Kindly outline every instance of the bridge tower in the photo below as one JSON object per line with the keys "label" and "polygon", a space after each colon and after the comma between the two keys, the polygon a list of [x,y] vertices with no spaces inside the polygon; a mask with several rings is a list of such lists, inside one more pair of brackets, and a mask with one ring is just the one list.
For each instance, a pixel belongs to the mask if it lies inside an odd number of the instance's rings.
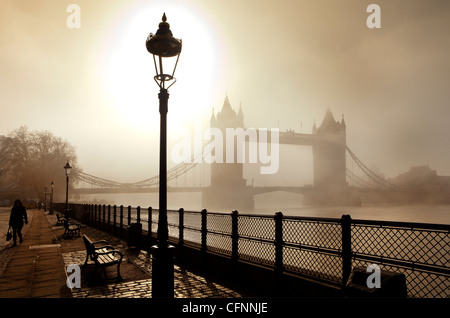
{"label": "bridge tower", "polygon": [[328,109],[319,128],[314,124],[313,129],[313,133],[316,137],[316,141],[313,145],[313,163],[314,187],[318,189],[343,188],[347,186],[346,177],[346,125],[343,117],[341,122],[335,120],[330,110]]}
{"label": "bridge tower", "polygon": [[335,120],[330,110],[328,109],[321,124],[318,129],[314,123],[312,134],[315,140],[312,145],[313,155],[313,173],[314,191],[306,195],[304,201],[306,203],[316,205],[361,205],[361,199],[353,190],[349,188],[346,179],[346,126],[343,116],[340,122]]}
{"label": "bridge tower", "polygon": [[231,105],[226,95],[221,111],[215,115],[213,111],[210,122],[210,127],[219,128],[224,136],[223,145],[223,163],[217,162],[211,163],[211,185],[207,189],[203,191],[202,197],[203,205],[206,209],[253,209],[254,205],[252,188],[247,185],[247,180],[243,178],[243,163],[237,163],[237,142],[234,142],[234,160],[231,164],[226,162],[226,128],[244,128],[243,115],[241,106],[238,112],[232,109]]}

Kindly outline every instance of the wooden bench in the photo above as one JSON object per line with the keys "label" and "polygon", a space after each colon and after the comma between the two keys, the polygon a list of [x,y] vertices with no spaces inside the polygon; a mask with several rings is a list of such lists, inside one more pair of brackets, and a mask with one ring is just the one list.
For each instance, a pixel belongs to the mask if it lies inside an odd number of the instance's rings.
{"label": "wooden bench", "polygon": [[75,235],[76,233],[79,238],[80,236],[81,224],[72,222],[70,222],[66,219],[64,219],[64,225],[65,231],[63,235],[64,236]]}
{"label": "wooden bench", "polygon": [[56,213],[57,221],[55,225],[56,226],[63,226],[65,221],[65,218],[60,216],[59,213]]}
{"label": "wooden bench", "polygon": [[[110,266],[117,265],[117,275],[116,279],[119,281],[123,279],[120,274],[120,266],[123,256],[123,254],[112,246],[111,246],[109,242],[104,240],[100,241],[93,242],[87,235],[83,235],[83,240],[85,244],[87,254],[85,262],[81,267],[86,267],[89,261],[94,262],[95,266],[96,273],[99,267],[103,268],[105,278],[107,278],[106,271],[106,267]],[[99,244],[103,245],[97,246]]]}

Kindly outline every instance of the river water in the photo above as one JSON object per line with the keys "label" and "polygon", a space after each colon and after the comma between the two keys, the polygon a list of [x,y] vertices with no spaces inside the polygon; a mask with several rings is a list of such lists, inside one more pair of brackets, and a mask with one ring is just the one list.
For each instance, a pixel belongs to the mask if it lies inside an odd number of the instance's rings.
{"label": "river water", "polygon": [[[450,205],[408,205],[386,206],[376,205],[356,207],[322,207],[306,206],[302,204],[303,196],[298,194],[282,192],[275,192],[266,194],[258,195],[254,196],[255,208],[252,210],[239,210],[239,214],[262,214],[273,215],[280,210],[284,215],[295,216],[340,218],[344,214],[350,214],[353,219],[411,222],[443,224],[450,224]],[[118,194],[84,195],[83,202],[92,203],[119,205],[145,208],[149,207],[158,208],[158,193],[140,193],[138,194]],[[199,211],[203,208],[208,208],[202,206],[202,193],[174,193],[168,192],[168,209],[172,209],[176,210],[180,208],[192,211]],[[232,212],[231,211],[214,211],[217,212]]]}

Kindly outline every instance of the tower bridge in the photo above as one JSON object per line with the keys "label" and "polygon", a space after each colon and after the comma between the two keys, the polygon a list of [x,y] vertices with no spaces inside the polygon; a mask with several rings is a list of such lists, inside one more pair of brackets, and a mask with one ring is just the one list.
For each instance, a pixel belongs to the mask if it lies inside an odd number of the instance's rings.
{"label": "tower bridge", "polygon": [[[256,187],[249,185],[243,174],[243,164],[237,160],[236,144],[233,154],[235,160],[230,163],[223,163],[215,161],[210,164],[211,174],[210,186],[204,187],[168,187],[168,191],[187,192],[202,192],[203,205],[209,209],[220,209],[253,208],[253,195],[275,191],[285,191],[304,194],[307,201],[312,204],[332,204],[349,205],[360,204],[357,188],[395,189],[396,187],[369,169],[348,147],[346,143],[346,124],[343,117],[340,122],[334,119],[332,112],[328,109],[320,126],[316,127],[315,122],[311,134],[297,133],[293,131],[279,132],[279,144],[311,146],[313,156],[313,184],[309,186],[276,186]],[[80,182],[91,186],[75,188],[75,193],[131,193],[158,192],[159,176],[154,177],[133,183],[120,183],[80,172],[79,177]],[[227,96],[221,110],[216,114],[212,114],[210,121],[210,126],[221,130],[225,136],[226,128],[244,128],[244,122],[242,108],[237,112],[233,110]],[[168,170],[167,177],[168,181],[174,180],[192,170],[202,160],[196,160],[206,152],[211,153],[211,141],[197,153],[193,154],[190,161],[181,163]],[[347,153],[365,177],[360,176],[346,167]],[[266,140],[271,140],[269,129]],[[222,155],[226,157],[226,148]],[[349,181],[354,185],[349,186]]]}

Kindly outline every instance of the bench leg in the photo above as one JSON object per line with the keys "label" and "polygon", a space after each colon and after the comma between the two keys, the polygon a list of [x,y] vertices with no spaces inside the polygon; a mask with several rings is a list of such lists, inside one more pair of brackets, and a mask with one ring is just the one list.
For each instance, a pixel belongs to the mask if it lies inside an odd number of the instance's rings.
{"label": "bench leg", "polygon": [[84,264],[83,263],[82,268],[86,267],[89,259],[89,253],[86,252],[86,258]]}
{"label": "bench leg", "polygon": [[117,265],[117,281],[122,281],[123,279],[120,273],[120,263],[121,265],[120,261]]}

